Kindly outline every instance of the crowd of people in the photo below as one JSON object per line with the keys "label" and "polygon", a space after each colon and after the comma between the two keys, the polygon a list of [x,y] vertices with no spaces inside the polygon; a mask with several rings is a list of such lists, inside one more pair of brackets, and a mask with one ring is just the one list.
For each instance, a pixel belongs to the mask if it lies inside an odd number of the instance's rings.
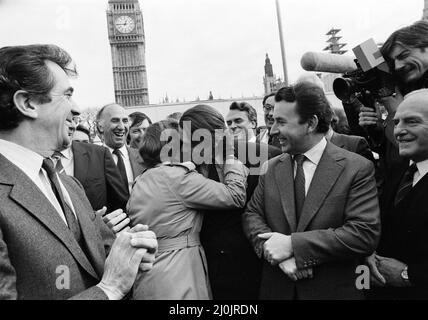
{"label": "crowd of people", "polygon": [[[258,126],[257,112],[248,102],[233,102],[225,118],[212,106],[200,104],[155,123],[143,112],[128,113],[124,106],[114,103],[100,107],[96,117],[96,130],[103,145],[91,144],[91,133],[80,121],[80,110],[73,100],[70,78],[78,75],[68,52],[54,45],[31,45],[0,48],[0,299],[30,299],[245,300],[380,299],[428,299],[428,212],[423,202],[428,186],[428,23],[419,21],[392,33],[380,49],[396,80],[395,94],[379,101],[389,113],[385,119],[356,95],[344,103],[345,119],[340,119],[326,97],[322,83],[316,75],[302,75],[296,82],[264,97],[263,104],[265,126]],[[361,265],[369,270],[367,281],[362,287],[356,283]]]}

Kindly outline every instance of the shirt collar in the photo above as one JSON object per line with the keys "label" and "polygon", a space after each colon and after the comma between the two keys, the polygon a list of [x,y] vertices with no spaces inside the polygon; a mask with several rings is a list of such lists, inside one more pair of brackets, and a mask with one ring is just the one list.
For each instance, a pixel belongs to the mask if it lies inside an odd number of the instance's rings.
{"label": "shirt collar", "polygon": [[318,165],[319,162],[327,145],[327,142],[325,137],[323,137],[320,142],[316,144],[316,145],[306,152],[304,154],[308,160],[315,164],[316,165]]}
{"label": "shirt collar", "polygon": [[62,158],[63,157],[68,160],[70,160],[72,158],[72,154],[71,145],[70,147],[64,150],[58,152],[61,154]]}
{"label": "shirt collar", "polygon": [[[126,144],[124,145],[120,148],[119,149],[122,154],[122,156],[125,158],[123,159],[127,159],[129,158],[128,151]],[[113,154],[114,149],[106,145],[105,145],[110,151]]]}
{"label": "shirt collar", "polygon": [[11,162],[24,172],[31,180],[35,181],[37,178],[41,169],[44,157],[37,153],[29,149],[15,143],[1,139],[0,140],[0,153],[4,156]]}
{"label": "shirt collar", "polygon": [[[422,177],[426,174],[428,173],[428,159],[425,160],[420,162],[417,162],[416,164],[420,177]],[[411,160],[410,162],[410,166],[411,165],[415,162]]]}

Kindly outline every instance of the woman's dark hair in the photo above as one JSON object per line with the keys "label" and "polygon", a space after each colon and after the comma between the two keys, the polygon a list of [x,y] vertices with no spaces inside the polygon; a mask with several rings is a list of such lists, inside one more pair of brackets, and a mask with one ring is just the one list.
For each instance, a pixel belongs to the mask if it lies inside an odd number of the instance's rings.
{"label": "woman's dark hair", "polygon": [[[217,110],[210,106],[206,105],[198,105],[185,111],[181,117],[179,123],[181,129],[187,128],[186,124],[190,122],[190,133],[192,137],[196,130],[203,129],[210,131],[211,137],[210,146],[206,147],[211,148],[211,152],[212,156],[215,156],[216,140],[216,130],[218,133],[218,130],[224,131],[226,127],[225,121],[223,117]],[[191,144],[192,148],[202,143],[207,143],[208,141],[202,140],[203,141],[194,141],[192,140]],[[222,144],[225,146],[225,143]]]}
{"label": "woman's dark hair", "polygon": [[9,130],[17,127],[24,117],[15,106],[13,99],[15,93],[19,90],[23,90],[28,92],[28,97],[38,103],[47,103],[51,101],[50,92],[55,85],[54,79],[45,61],[50,61],[55,63],[61,67],[68,76],[76,76],[77,72],[70,56],[67,52],[55,45],[37,45],[33,45],[6,47],[0,48],[0,130]]}
{"label": "woman's dark hair", "polygon": [[191,122],[191,133],[193,134],[196,130],[201,129],[205,129],[209,130],[214,135],[215,130],[222,129],[226,129],[225,121],[223,117],[217,110],[210,106],[206,105],[198,105],[185,111],[179,120],[179,124],[182,129],[183,127],[183,122]]}
{"label": "woman's dark hair", "polygon": [[139,152],[143,160],[145,165],[149,167],[153,167],[158,164],[163,162],[160,158],[162,149],[164,146],[170,142],[170,140],[166,141],[161,141],[161,136],[163,131],[169,129],[175,130],[178,136],[178,130],[179,126],[177,121],[173,120],[162,120],[151,125],[147,128],[144,136],[142,139],[140,147]]}

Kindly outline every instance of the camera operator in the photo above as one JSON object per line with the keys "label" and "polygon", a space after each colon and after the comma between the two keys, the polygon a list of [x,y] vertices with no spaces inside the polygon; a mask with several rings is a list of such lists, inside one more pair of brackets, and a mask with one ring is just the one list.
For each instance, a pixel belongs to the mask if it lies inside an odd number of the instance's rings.
{"label": "camera operator", "polygon": [[381,53],[393,74],[393,78],[396,86],[394,95],[380,99],[379,103],[386,109],[388,115],[385,117],[379,109],[378,105],[374,111],[372,103],[363,103],[355,97],[351,97],[348,101],[344,101],[343,105],[352,134],[365,137],[369,142],[371,149],[379,154],[380,158],[377,170],[377,179],[380,187],[383,183],[384,173],[395,164],[401,162],[398,152],[396,141],[393,134],[394,126],[393,120],[397,107],[403,100],[403,96],[415,90],[428,87],[428,21],[418,21],[413,24],[402,28],[392,33],[380,49]]}
{"label": "camera operator", "polygon": [[[393,133],[393,124],[392,120],[398,106],[403,100],[403,96],[414,90],[428,87],[428,21],[418,21],[411,25],[401,28],[390,35],[380,50],[393,73],[397,83],[396,91],[395,95],[382,99],[382,103],[388,112],[388,116],[385,120],[385,134],[389,141],[396,145]],[[359,114],[359,125],[366,128],[378,123],[380,114],[367,107],[362,107]]]}

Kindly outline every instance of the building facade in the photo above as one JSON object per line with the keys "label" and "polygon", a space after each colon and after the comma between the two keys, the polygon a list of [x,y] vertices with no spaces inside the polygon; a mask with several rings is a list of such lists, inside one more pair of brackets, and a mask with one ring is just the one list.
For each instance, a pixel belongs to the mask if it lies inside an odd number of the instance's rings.
{"label": "building facade", "polygon": [[271,93],[276,91],[285,85],[281,80],[280,78],[276,78],[276,77],[273,72],[273,68],[269,58],[268,54],[266,54],[264,70],[265,70],[263,79],[264,89],[264,94],[267,95]]}
{"label": "building facade", "polygon": [[108,0],[107,20],[109,40],[111,47],[112,62],[116,103],[126,107],[145,105],[149,104],[148,86],[145,53],[145,38],[143,21],[143,17],[138,0]]}

